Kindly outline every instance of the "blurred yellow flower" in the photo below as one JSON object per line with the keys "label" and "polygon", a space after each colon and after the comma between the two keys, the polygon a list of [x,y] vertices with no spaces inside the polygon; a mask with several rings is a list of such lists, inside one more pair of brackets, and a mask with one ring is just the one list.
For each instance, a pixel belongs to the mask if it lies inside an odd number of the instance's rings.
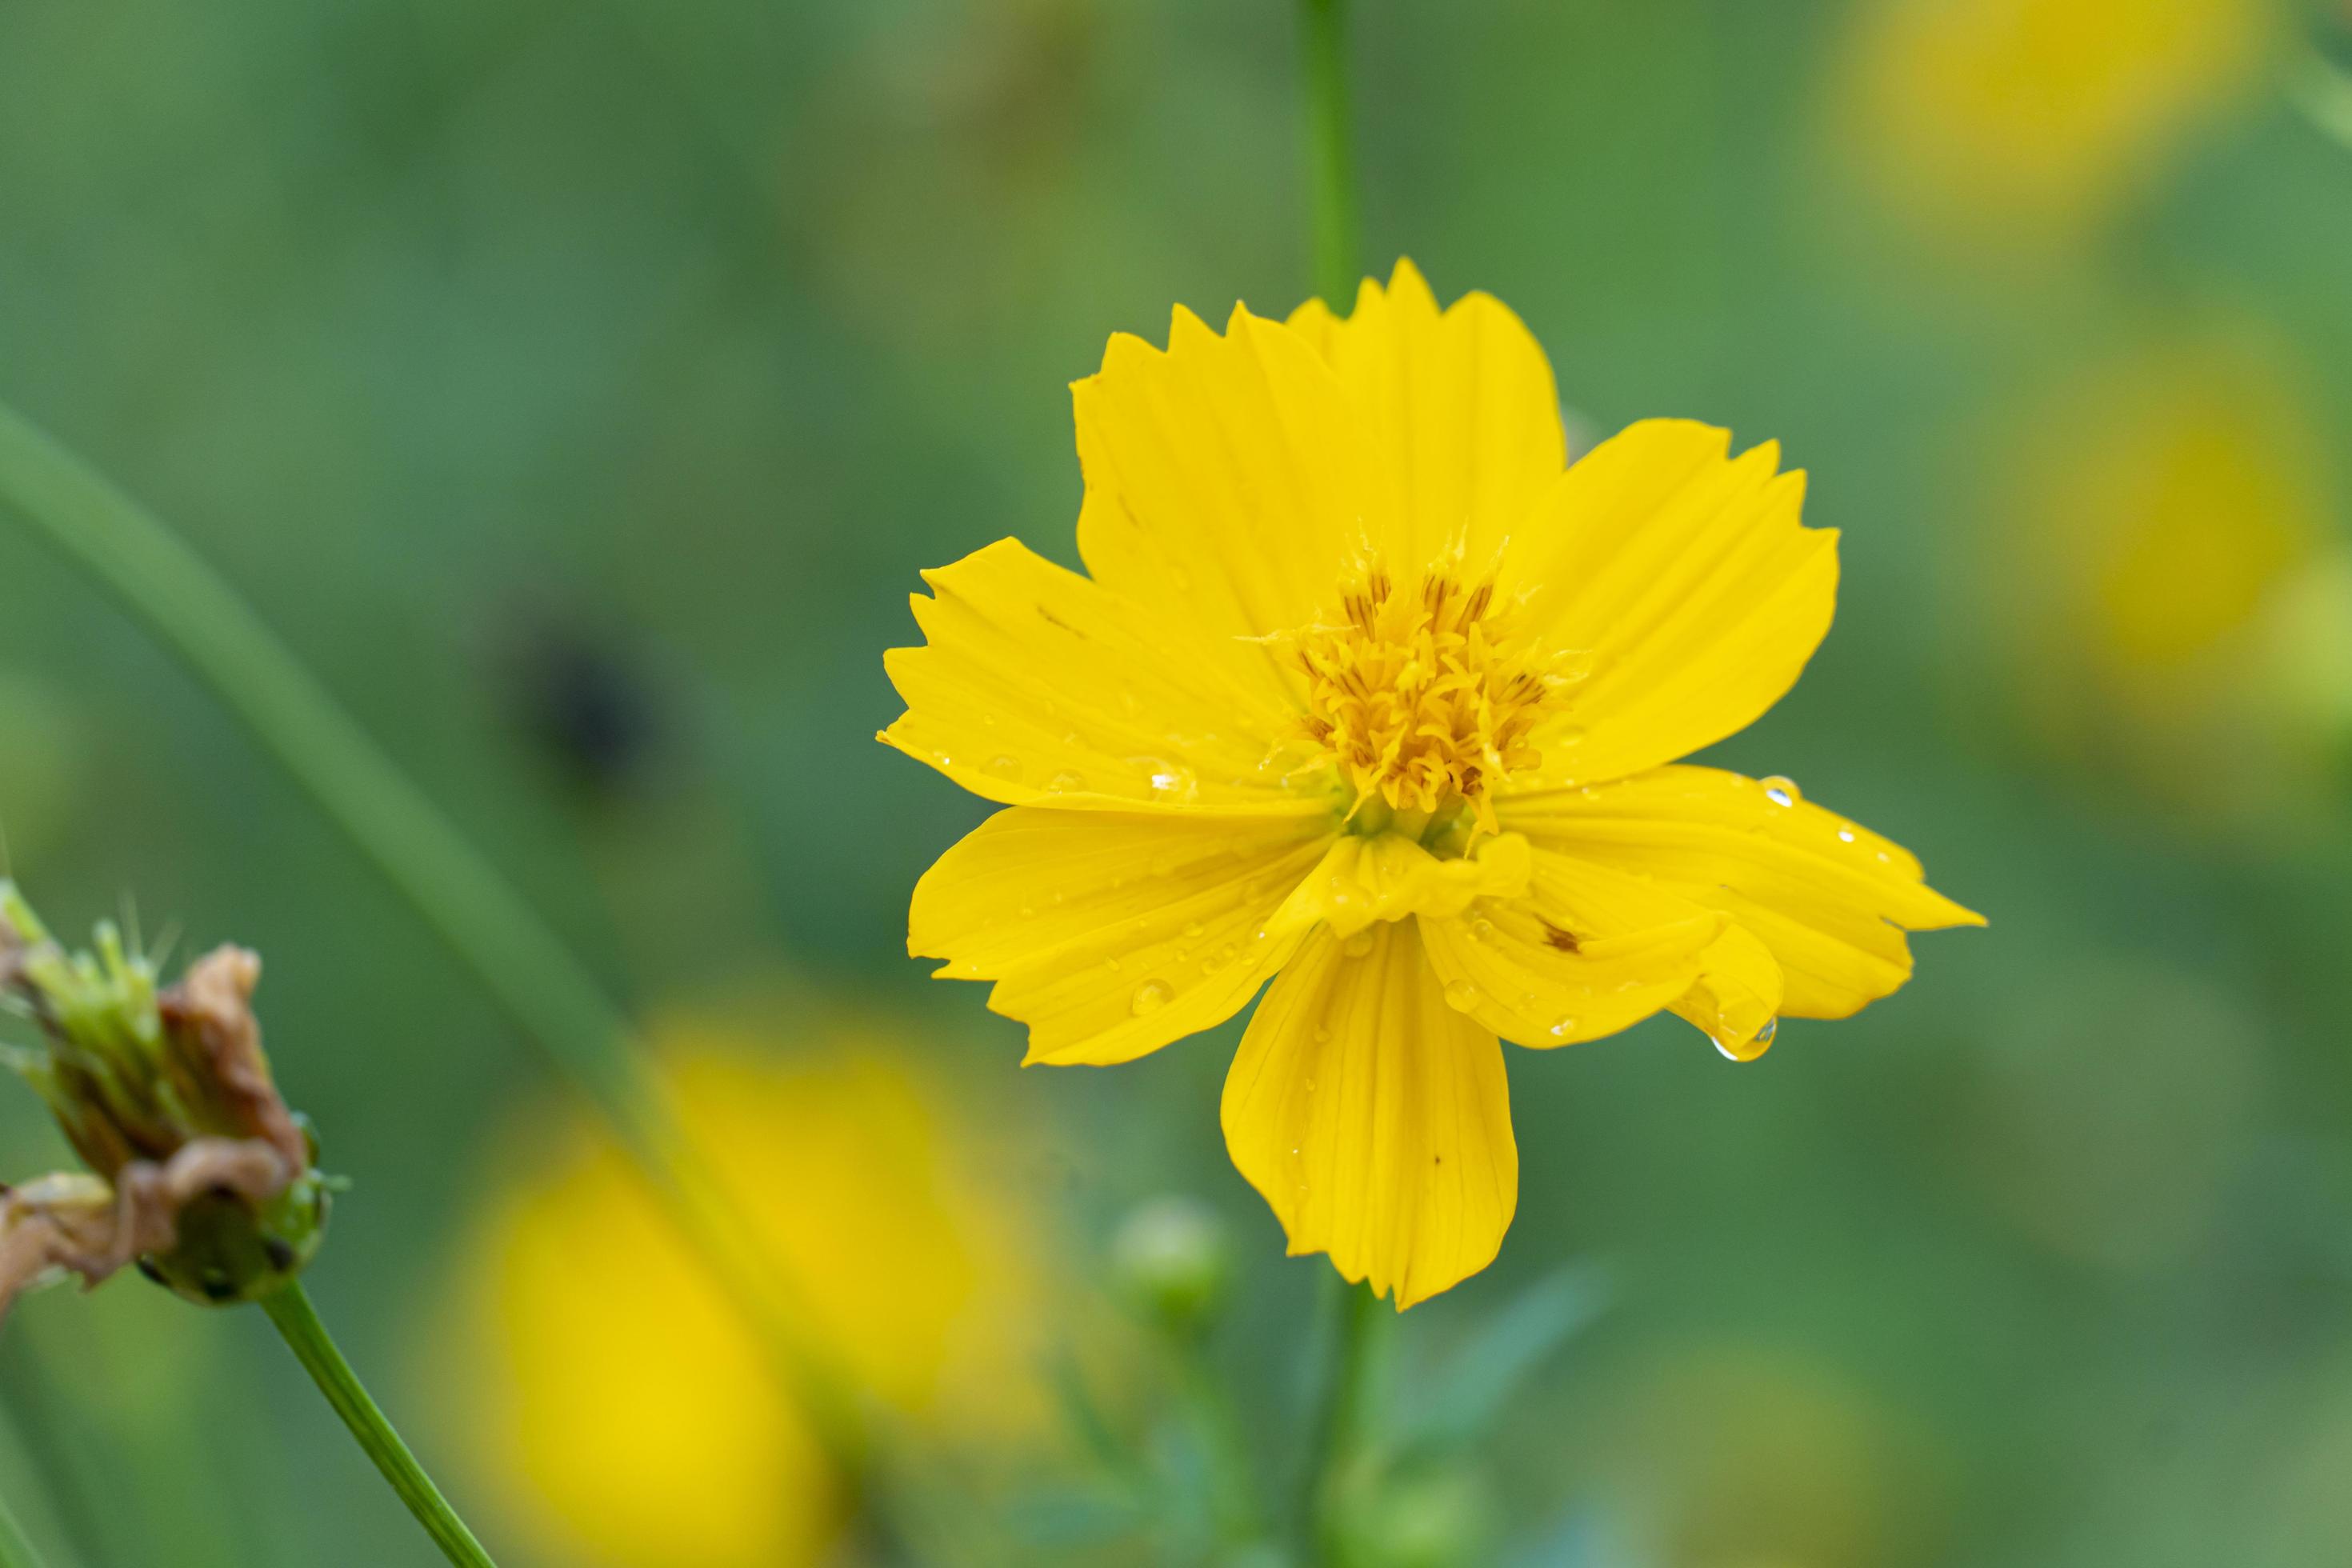
{"label": "blurred yellow flower", "polygon": [[1844,1016],[1901,984],[1911,964],[1903,931],[1978,921],[1929,889],[1904,850],[1800,798],[1794,784],[1669,763],[1757,719],[1793,681],[1831,623],[1837,569],[1833,533],[1801,527],[1801,474],[1780,475],[1772,444],[1730,459],[1727,432],[1681,420],[1639,423],[1568,467],[1551,369],[1517,318],[1484,294],[1443,311],[1409,262],[1385,289],[1367,281],[1348,320],[1312,301],[1281,324],[1236,309],[1223,336],[1179,310],[1167,352],[1117,335],[1099,373],[1074,388],[1086,493],[1077,541],[1092,577],[1068,573],[1007,539],[926,577],[937,595],[913,601],[929,645],[888,656],[907,711],[881,738],[1008,807],[944,856],[915,889],[909,946],[951,977],[995,981],[991,1006],[1029,1025],[1031,1062],[1126,1062],[1232,1016],[1277,972],[1228,1077],[1222,1116],[1232,1157],[1283,1219],[1294,1253],[1319,1252],[1403,1308],[1451,1286],[1493,1259],[1516,1204],[1517,1163],[1497,1036],[1538,1047],[1596,1038],[1671,1008],[1743,1060],[1764,1050],[1780,1016]]}
{"label": "blurred yellow flower", "polygon": [[2328,504],[2318,441],[2304,406],[2270,353],[2240,332],[2192,327],[2072,366],[2039,396],[2018,399],[2013,428],[1972,445],[2015,455],[1989,507],[2004,526],[1984,532],[1977,578],[1989,602],[1969,611],[1978,623],[2008,628],[2019,676],[2013,686],[2054,748],[2137,772],[2162,793],[2188,804],[2268,803],[2289,775],[2325,701],[2289,686],[2334,677],[2325,640],[2300,655],[2297,584],[2320,578]]}
{"label": "blurred yellow flower", "polygon": [[1690,1568],[1875,1568],[1937,1560],[1944,1458],[1928,1438],[1833,1366],[1779,1347],[1743,1341],[1669,1343],[1598,1394],[1599,1448],[1591,1465],[1621,1500],[1636,1560]]}
{"label": "blurred yellow flower", "polygon": [[[781,1395],[757,1342],[661,1214],[631,1165],[584,1123],[571,1127],[498,1201],[470,1247],[462,1310],[472,1352],[466,1380],[483,1466],[505,1483],[561,1560],[629,1568],[769,1568],[822,1561],[843,1524],[843,1493],[804,1417]],[[1003,1437],[1027,1429],[1040,1411],[1024,1332],[1034,1321],[1028,1240],[941,1114],[933,1091],[885,1050],[854,1038],[820,1060],[763,1058],[758,1038],[703,1024],[662,1032],[689,1129],[761,1227],[760,1241],[817,1321],[819,1347],[864,1392],[943,1439]]]}
{"label": "blurred yellow flower", "polygon": [[1891,203],[1942,237],[2000,245],[2081,231],[2101,220],[2188,131],[2252,82],[2275,16],[2273,0],[1881,0],[1860,7],[1845,59],[1834,133]]}

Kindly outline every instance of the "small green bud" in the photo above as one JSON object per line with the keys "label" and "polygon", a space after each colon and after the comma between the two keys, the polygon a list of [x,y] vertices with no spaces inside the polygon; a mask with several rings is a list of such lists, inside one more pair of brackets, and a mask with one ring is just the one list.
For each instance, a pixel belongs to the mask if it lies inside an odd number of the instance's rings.
{"label": "small green bud", "polygon": [[175,985],[159,989],[152,961],[127,947],[110,923],[97,928],[94,952],[69,953],[58,945],[13,884],[0,880],[0,994],[40,1028],[42,1046],[0,1053],[46,1099],[66,1136],[94,1173],[53,1176],[0,1192],[0,1312],[28,1284],[62,1271],[95,1284],[135,1259],[142,1273],[194,1301],[218,1304],[255,1300],[281,1287],[310,1262],[323,1237],[331,1183],[315,1169],[315,1146],[306,1125],[286,1107],[274,1084],[249,1000],[260,973],[256,954],[225,946],[195,961]]}
{"label": "small green bud", "polygon": [[1232,1271],[1230,1244],[1223,1221],[1212,1209],[1192,1198],[1171,1196],[1150,1201],[1132,1211],[1121,1224],[1111,1244],[1111,1277],[1119,1294],[1139,1310],[1165,1328],[1188,1332],[1205,1325],[1222,1306]]}

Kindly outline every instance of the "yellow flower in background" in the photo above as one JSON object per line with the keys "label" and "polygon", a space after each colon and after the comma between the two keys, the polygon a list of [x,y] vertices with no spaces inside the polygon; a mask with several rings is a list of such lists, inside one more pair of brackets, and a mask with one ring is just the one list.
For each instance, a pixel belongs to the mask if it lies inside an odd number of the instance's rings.
{"label": "yellow flower in background", "polygon": [[1971,619],[2004,634],[2017,674],[2010,686],[2050,746],[2091,766],[2132,772],[2155,793],[2202,808],[2267,813],[2313,769],[2324,713],[2342,703],[2346,678],[2311,632],[2324,627],[2330,507],[2322,444],[2290,371],[2260,335],[2210,321],[2083,358],[2034,395],[2005,399],[2004,427],[1970,441],[1969,450],[2005,453],[2010,466],[1983,503],[1993,525],[1968,535],[1980,549]]}
{"label": "yellow flower in background", "polygon": [[[478,1230],[464,1271],[465,1390],[482,1467],[500,1480],[560,1560],[628,1568],[768,1568],[824,1561],[844,1523],[845,1496],[805,1418],[782,1396],[759,1344],[621,1155],[585,1124],[566,1127],[557,1148],[529,1163]],[[688,1128],[760,1227],[760,1242],[816,1321],[818,1346],[860,1390],[941,1440],[999,1440],[1028,1431],[1040,1412],[1024,1333],[1035,1320],[1026,1238],[923,1084],[886,1051],[853,1038],[821,1060],[763,1058],[758,1038],[693,1026],[663,1032]]]}
{"label": "yellow flower in background", "polygon": [[1843,63],[1834,133],[1893,205],[1943,237],[1997,246],[2084,230],[2104,217],[2188,132],[2252,84],[2276,17],[2273,0],[1882,0],[1860,6]]}
{"label": "yellow flower in background", "polygon": [[1801,474],[1780,475],[1770,444],[1731,459],[1727,432],[1680,420],[1639,423],[1567,468],[1554,379],[1539,347],[1504,306],[1475,293],[1443,312],[1409,262],[1385,289],[1368,281],[1348,320],[1312,301],[1282,324],[1236,310],[1223,336],[1180,309],[1166,353],[1122,334],[1074,395],[1086,492],[1077,539],[1091,576],[1069,573],[1008,539],[935,573],[913,605],[929,644],[887,656],[908,712],[881,737],[1006,809],[946,854],[915,889],[909,946],[950,977],[994,981],[991,1007],[1030,1026],[1030,1062],[1127,1061],[1232,1017],[1272,977],[1228,1079],[1222,1114],[1232,1157],[1284,1222],[1294,1253],[1319,1252],[1406,1307],[1489,1263],[1514,1212],[1517,1165],[1497,1037],[1538,1047],[1593,1039],[1672,1008],[1741,1059],[1763,1051],[1782,1016],[1843,1016],[1899,986],[1911,969],[1904,931],[1978,921],[1926,887],[1911,856],[1771,781],[1668,763],[1751,722],[1790,686],[1830,625],[1837,571],[1833,534],[1800,526]]}

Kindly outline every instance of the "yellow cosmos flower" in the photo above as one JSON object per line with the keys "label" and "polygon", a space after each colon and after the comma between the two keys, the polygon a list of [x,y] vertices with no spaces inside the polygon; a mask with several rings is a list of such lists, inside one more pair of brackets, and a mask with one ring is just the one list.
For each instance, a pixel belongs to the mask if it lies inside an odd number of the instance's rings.
{"label": "yellow cosmos flower", "polygon": [[[769,1568],[828,1561],[845,1520],[843,1488],[803,1413],[782,1395],[758,1342],[622,1155],[585,1125],[568,1126],[491,1207],[469,1247],[455,1337],[468,1352],[457,1371],[482,1468],[509,1489],[521,1520],[561,1561],[614,1568]],[[761,1053],[761,1041],[724,1026],[677,1025],[660,1031],[688,1128],[760,1228],[756,1240],[812,1316],[818,1352],[906,1428],[941,1441],[1003,1447],[1043,1420],[1029,1328],[1037,1321],[1032,1240],[938,1103],[939,1090],[861,1037],[824,1058],[778,1062]]]}
{"label": "yellow cosmos flower", "polygon": [[1282,324],[1236,310],[1223,335],[1179,310],[1167,352],[1117,335],[1099,374],[1075,385],[1086,576],[1005,540],[932,574],[913,605],[929,644],[887,656],[907,711],[881,738],[1007,807],[944,856],[915,889],[909,948],[950,977],[994,981],[991,1006],[1030,1026],[1030,1062],[1111,1064],[1231,1018],[1271,978],[1226,1083],[1222,1117],[1233,1159],[1283,1220],[1294,1253],[1328,1252],[1341,1271],[1410,1306],[1491,1261],[1516,1206],[1517,1162],[1498,1037],[1541,1047],[1596,1038],[1671,1008],[1742,1059],[1763,1050],[1781,1016],[1843,1016],[1897,987],[1911,969],[1904,931],[1979,920],[1927,888],[1910,855],[1772,782],[1668,763],[1748,725],[1790,687],[1832,620],[1835,534],[1801,527],[1801,474],[1780,474],[1771,445],[1730,458],[1727,432],[1683,420],[1638,423],[1567,468],[1554,377],[1532,336],[1498,301],[1475,293],[1443,312],[1409,262],[1385,289],[1368,281],[1347,320],[1311,301]]}
{"label": "yellow cosmos flower", "polygon": [[1853,12],[1853,33],[1832,94],[1841,142],[1889,200],[1939,237],[1998,246],[2067,237],[2096,226],[2202,121],[2256,87],[2279,12],[2273,0],[1874,0]]}

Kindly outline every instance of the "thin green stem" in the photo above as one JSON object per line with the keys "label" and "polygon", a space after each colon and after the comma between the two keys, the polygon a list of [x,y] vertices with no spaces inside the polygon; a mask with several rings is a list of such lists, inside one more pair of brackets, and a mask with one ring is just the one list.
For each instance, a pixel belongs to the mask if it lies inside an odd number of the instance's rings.
{"label": "thin green stem", "polygon": [[1316,288],[1322,299],[1337,310],[1350,309],[1360,275],[1358,252],[1360,227],[1346,47],[1346,0],[1300,0],[1302,25],[1302,86],[1306,103],[1308,178],[1311,195]]}
{"label": "thin green stem", "polygon": [[162,522],[45,433],[0,405],[0,492],[62,552],[108,589],[205,682],[467,965],[559,1075],[578,1088],[607,1121],[761,1338],[780,1378],[811,1416],[832,1454],[854,1474],[867,1456],[861,1413],[805,1345],[805,1315],[748,1239],[754,1232],[684,1132],[667,1087],[599,984],[516,891],[340,706],[216,573]]}
{"label": "thin green stem", "polygon": [[2315,127],[2347,150],[2352,150],[2352,74],[2314,48],[2305,50],[2291,64],[2286,79],[2287,96]]}
{"label": "thin green stem", "polygon": [[1197,1332],[1171,1332],[1162,1336],[1177,1394],[1209,1467],[1210,1492],[1219,1540],[1230,1547],[1255,1542],[1262,1535],[1264,1512],[1255,1483],[1256,1471],[1238,1414],[1208,1356],[1206,1343]]}
{"label": "thin green stem", "polygon": [[1342,1519],[1351,1474],[1369,1447],[1391,1312],[1365,1283],[1347,1285],[1338,1305],[1338,1321],[1322,1405],[1312,1435],[1305,1510],[1310,1561],[1326,1568],[1343,1563],[1347,1554]]}
{"label": "thin green stem", "polygon": [[43,1568],[43,1560],[4,1498],[0,1498],[0,1568]]}
{"label": "thin green stem", "polygon": [[322,1323],[299,1280],[262,1299],[263,1309],[358,1444],[450,1563],[460,1568],[495,1568],[491,1558],[436,1488],[360,1380]]}

